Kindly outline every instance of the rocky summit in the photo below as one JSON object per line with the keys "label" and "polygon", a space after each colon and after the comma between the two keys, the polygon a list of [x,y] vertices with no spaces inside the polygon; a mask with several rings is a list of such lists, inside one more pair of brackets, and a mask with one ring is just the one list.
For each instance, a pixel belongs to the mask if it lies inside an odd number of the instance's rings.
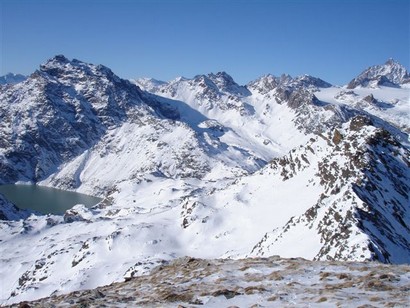
{"label": "rocky summit", "polygon": [[383,65],[377,65],[370,67],[364,71],[358,76],[348,83],[347,88],[352,89],[363,86],[366,87],[376,87],[382,85],[389,86],[393,86],[399,87],[403,84],[410,84],[410,75],[406,68],[399,63],[392,59],[390,59]]}
{"label": "rocky summit", "polygon": [[408,120],[410,115],[408,71],[394,60],[369,68],[345,86],[336,86],[314,76],[265,75],[245,85],[238,85],[226,71],[190,77],[179,77],[168,82],[152,79],[124,80],[105,67],[58,55],[45,62],[27,78],[0,85],[0,184],[31,183],[102,197],[102,201],[90,209],[79,203],[61,215],[44,215],[19,209],[0,194],[0,250],[1,304],[12,304],[53,296],[28,305],[70,305],[106,301],[139,305],[260,305],[271,306],[307,302],[322,304],[381,305],[405,303],[408,289],[408,269],[405,264],[410,263],[410,128]]}

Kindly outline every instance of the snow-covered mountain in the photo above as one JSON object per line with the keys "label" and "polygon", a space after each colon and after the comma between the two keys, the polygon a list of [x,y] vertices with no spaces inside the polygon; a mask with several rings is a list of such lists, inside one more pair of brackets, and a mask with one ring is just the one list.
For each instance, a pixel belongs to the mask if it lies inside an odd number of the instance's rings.
{"label": "snow-covered mountain", "polygon": [[26,76],[19,74],[7,73],[9,74],[3,75],[5,76],[0,76],[0,85],[12,84],[16,84],[23,81],[27,79],[27,76]]}
{"label": "snow-covered mountain", "polygon": [[389,59],[385,64],[372,66],[365,70],[358,76],[348,83],[347,88],[352,89],[359,87],[370,87],[387,86],[391,86],[396,87],[401,85],[410,83],[410,75],[406,68],[399,63],[392,59]]}
{"label": "snow-covered mountain", "polygon": [[101,196],[105,199],[90,210],[79,204],[62,215],[30,215],[17,209],[0,196],[1,255],[2,301],[8,303],[76,290],[95,287],[146,273],[157,264],[182,256],[206,258],[266,256],[276,255],[320,260],[379,261],[387,263],[410,263],[410,191],[409,88],[405,80],[392,79],[390,70],[380,70],[396,87],[380,85],[376,88],[363,86],[352,89],[334,86],[318,78],[306,75],[298,77],[265,75],[245,86],[238,85],[226,72],[196,76],[191,79],[181,77],[169,82],[151,79],[123,80],[106,67],[56,56],[45,63],[23,82],[0,88],[1,139],[0,156],[1,183],[24,181]]}
{"label": "snow-covered mountain", "polygon": [[[2,91],[0,108],[3,120],[0,168],[3,175],[0,182],[13,183],[17,181],[29,181],[38,182],[44,180],[49,184],[68,189],[78,189],[84,192],[101,194],[115,183],[149,173],[155,172],[164,176],[202,178],[214,169],[243,173],[254,171],[265,163],[261,158],[246,150],[223,143],[218,138],[220,128],[204,116],[198,113],[196,127],[191,127],[182,121],[177,121],[180,117],[177,107],[183,103],[163,99],[142,91],[136,86],[117,77],[107,67],[86,64],[77,60],[70,61],[62,56],[57,56],[45,63],[25,81]],[[117,175],[113,174],[111,161],[116,161]],[[105,176],[108,172],[112,173],[109,177]]]}

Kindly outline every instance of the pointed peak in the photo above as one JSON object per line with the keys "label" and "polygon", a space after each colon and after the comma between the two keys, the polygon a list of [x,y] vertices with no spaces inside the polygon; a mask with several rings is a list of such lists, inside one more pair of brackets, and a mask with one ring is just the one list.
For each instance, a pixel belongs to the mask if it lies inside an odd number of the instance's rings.
{"label": "pointed peak", "polygon": [[213,73],[208,74],[206,77],[207,77],[213,81],[222,81],[232,83],[236,83],[232,77],[227,73],[224,71],[220,71],[215,74]]}
{"label": "pointed peak", "polygon": [[215,75],[215,76],[224,78],[229,79],[233,79],[229,74],[224,71],[219,71],[221,72],[217,72]]}
{"label": "pointed peak", "polygon": [[350,82],[347,87],[348,89],[352,89],[359,86],[364,87],[374,87],[385,86],[396,87],[410,82],[410,75],[405,67],[395,60],[391,58],[381,65],[375,65],[368,68]]}
{"label": "pointed peak", "polygon": [[389,58],[385,63],[385,65],[392,65],[399,64],[400,66],[400,63],[392,58]]}
{"label": "pointed peak", "polygon": [[54,59],[58,61],[65,62],[69,62],[69,61],[63,54],[59,54],[55,56],[51,59]]}
{"label": "pointed peak", "polygon": [[279,78],[280,83],[283,84],[291,82],[293,79],[291,75],[287,74],[281,74],[281,76]]}
{"label": "pointed peak", "polygon": [[60,55],[57,55],[49,59],[46,63],[52,62],[63,63],[68,63],[71,61],[63,55],[62,54],[58,54]]}
{"label": "pointed peak", "polygon": [[63,55],[61,54],[59,55],[57,55],[49,59],[43,64],[40,65],[40,70],[43,71],[47,71],[53,68],[65,66],[66,64],[70,63],[70,60]]}

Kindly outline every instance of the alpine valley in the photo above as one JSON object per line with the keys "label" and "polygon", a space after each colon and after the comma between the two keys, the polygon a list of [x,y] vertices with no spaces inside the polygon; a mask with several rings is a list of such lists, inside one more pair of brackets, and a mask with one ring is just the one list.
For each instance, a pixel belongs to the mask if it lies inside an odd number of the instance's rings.
{"label": "alpine valley", "polygon": [[92,209],[78,204],[61,215],[43,215],[19,209],[0,194],[0,304],[9,304],[98,287],[148,274],[155,266],[173,262],[182,257],[217,259],[271,258],[276,255],[285,258],[297,257],[318,261],[373,261],[396,264],[410,263],[410,76],[407,70],[393,59],[367,69],[344,87],[334,86],[318,78],[307,75],[296,77],[266,75],[244,86],[239,85],[225,72],[178,79],[167,82],[150,79],[123,80],[105,66],[85,63],[58,55],[44,63],[30,77],[4,78],[0,85],[0,184],[29,183],[79,192],[104,198]]}

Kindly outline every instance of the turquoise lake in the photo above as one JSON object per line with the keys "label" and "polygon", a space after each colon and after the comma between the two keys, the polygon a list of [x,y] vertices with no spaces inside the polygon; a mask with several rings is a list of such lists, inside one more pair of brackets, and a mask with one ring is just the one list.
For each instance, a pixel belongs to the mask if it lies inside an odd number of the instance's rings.
{"label": "turquoise lake", "polygon": [[21,209],[29,209],[45,214],[51,213],[52,214],[63,214],[68,209],[77,204],[83,204],[88,207],[92,207],[103,199],[96,197],[74,192],[35,185],[12,184],[13,185],[0,185],[0,193],[4,195],[7,199]]}

